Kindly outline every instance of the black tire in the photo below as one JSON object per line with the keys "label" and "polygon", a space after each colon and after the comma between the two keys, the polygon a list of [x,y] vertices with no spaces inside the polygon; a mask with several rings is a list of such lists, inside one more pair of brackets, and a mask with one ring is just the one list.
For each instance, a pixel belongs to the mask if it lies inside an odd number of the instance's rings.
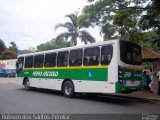
{"label": "black tire", "polygon": [[25,80],[24,85],[25,90],[30,91],[31,89],[29,80],[27,80],[29,79]]}
{"label": "black tire", "polygon": [[63,85],[62,91],[65,97],[71,98],[75,97],[75,92],[74,85],[72,81],[66,81]]}

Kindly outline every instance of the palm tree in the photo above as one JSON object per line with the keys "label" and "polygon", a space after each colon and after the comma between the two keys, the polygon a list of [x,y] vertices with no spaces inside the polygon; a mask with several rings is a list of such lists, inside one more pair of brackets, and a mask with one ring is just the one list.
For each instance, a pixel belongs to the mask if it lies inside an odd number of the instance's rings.
{"label": "palm tree", "polygon": [[55,29],[58,29],[60,27],[66,28],[67,30],[68,31],[59,34],[56,38],[56,40],[60,40],[65,39],[70,41],[67,42],[71,45],[75,45],[76,47],[77,43],[77,39],[80,38],[82,43],[83,41],[86,45],[89,41],[91,43],[95,42],[95,38],[90,35],[91,34],[86,31],[87,30],[82,30],[82,26],[81,28],[77,23],[77,13],[73,14],[66,15],[66,18],[67,16],[70,20],[70,22],[62,23],[57,24],[55,27]]}

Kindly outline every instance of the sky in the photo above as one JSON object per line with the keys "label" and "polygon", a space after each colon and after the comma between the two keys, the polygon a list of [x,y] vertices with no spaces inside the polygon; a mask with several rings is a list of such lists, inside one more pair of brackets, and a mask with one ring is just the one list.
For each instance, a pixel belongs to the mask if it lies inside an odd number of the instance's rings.
{"label": "sky", "polygon": [[[75,11],[81,11],[84,6],[88,4],[86,0],[0,0],[0,39],[2,39],[7,47],[11,44],[8,44],[13,41],[17,44],[18,48],[22,50],[25,49],[32,48],[30,47],[35,47],[40,44],[51,40],[51,39],[56,37],[63,30],[60,30],[62,29],[55,31],[54,26],[59,23],[63,23],[67,21],[65,17],[66,14],[75,13]],[[103,39],[99,36],[99,32],[97,28],[91,28],[87,31],[90,32],[98,41],[102,41],[99,39]]]}

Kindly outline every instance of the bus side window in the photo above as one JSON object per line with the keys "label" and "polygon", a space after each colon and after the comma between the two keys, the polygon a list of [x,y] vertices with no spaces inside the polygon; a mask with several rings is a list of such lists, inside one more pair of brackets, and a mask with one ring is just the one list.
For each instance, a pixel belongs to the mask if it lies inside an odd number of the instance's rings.
{"label": "bus side window", "polygon": [[58,55],[57,62],[57,66],[61,67],[69,65],[68,64],[68,51],[64,51],[66,52],[59,52]]}
{"label": "bus side window", "polygon": [[113,51],[113,46],[112,45],[108,45],[106,46],[102,46],[101,49],[101,65],[107,65],[111,62]]}
{"label": "bus side window", "polygon": [[25,57],[25,68],[32,68],[33,66],[33,56],[27,56],[29,57]]}
{"label": "bus side window", "polygon": [[55,67],[56,65],[56,61],[57,53],[47,53],[49,54],[45,54],[45,60],[44,67]]}
{"label": "bus side window", "polygon": [[77,49],[79,50],[74,50],[70,51],[69,61],[69,65],[72,66],[81,66],[82,64],[82,57],[83,53],[82,49]]}
{"label": "bus side window", "polygon": [[84,64],[85,66],[89,65],[90,66],[95,65],[99,65],[100,50],[100,48],[98,47],[94,47],[92,48],[86,48],[84,51]]}
{"label": "bus side window", "polygon": [[34,67],[37,68],[43,67],[44,57],[44,55],[36,55],[34,58]]}

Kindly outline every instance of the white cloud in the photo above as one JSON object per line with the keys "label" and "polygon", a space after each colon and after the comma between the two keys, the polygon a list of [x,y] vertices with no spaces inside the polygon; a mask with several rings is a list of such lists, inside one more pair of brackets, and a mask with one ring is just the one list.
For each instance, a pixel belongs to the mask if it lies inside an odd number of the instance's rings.
{"label": "white cloud", "polygon": [[[74,13],[74,12],[79,10],[79,9],[83,8],[83,6],[87,4],[87,0],[0,0],[0,39],[4,40],[5,44],[8,46],[11,41],[13,41],[18,45],[19,49],[26,49],[32,46],[36,46],[40,44],[41,43],[48,41],[55,37],[57,33],[58,32],[54,31],[54,27],[57,23],[61,23],[65,20],[64,18],[66,14]],[[93,29],[91,32],[95,32]],[[99,34],[98,32],[96,36]]]}

